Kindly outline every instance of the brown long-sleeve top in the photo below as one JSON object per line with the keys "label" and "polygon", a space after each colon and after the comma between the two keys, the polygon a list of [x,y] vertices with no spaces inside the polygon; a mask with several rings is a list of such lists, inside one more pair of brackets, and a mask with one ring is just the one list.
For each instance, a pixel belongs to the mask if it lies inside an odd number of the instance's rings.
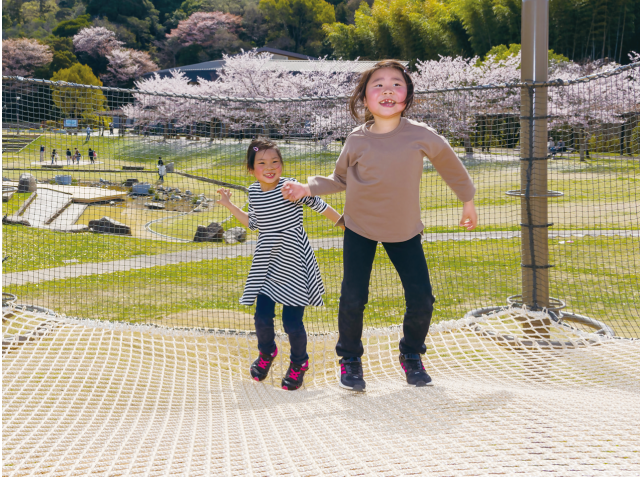
{"label": "brown long-sleeve top", "polygon": [[331,194],[346,190],[346,201],[343,215],[338,223],[367,238],[383,242],[402,242],[414,237],[424,229],[421,217],[420,183],[423,170],[423,157],[427,157],[444,180],[462,202],[473,200],[475,188],[466,169],[447,141],[426,125],[403,117],[398,127],[390,133],[377,134],[370,131],[371,122],[355,128],[347,138],[333,173],[327,177],[317,176],[309,177],[308,184],[312,196]]}

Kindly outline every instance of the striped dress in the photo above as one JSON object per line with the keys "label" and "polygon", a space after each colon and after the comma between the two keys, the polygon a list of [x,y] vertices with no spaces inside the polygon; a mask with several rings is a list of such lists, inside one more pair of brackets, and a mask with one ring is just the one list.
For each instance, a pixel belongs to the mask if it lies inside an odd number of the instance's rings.
{"label": "striped dress", "polygon": [[265,192],[261,190],[260,184],[256,182],[249,187],[249,230],[260,230],[253,261],[240,304],[253,305],[258,294],[264,294],[275,302],[290,306],[324,306],[322,296],[325,292],[319,268],[314,254],[303,226],[303,205],[307,205],[318,213],[324,212],[328,206],[320,197],[305,197],[293,203],[283,198],[281,188],[285,181],[296,181],[290,178],[281,178],[276,188]]}

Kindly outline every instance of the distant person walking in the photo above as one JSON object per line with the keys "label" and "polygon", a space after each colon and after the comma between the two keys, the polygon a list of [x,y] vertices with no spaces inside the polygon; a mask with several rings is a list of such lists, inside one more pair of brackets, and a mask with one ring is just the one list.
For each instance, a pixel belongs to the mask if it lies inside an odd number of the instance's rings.
{"label": "distant person walking", "polygon": [[88,126],[87,125],[86,132],[87,135],[86,138],[87,143],[90,139],[91,133],[92,131],[90,127]]}
{"label": "distant person walking", "polygon": [[159,182],[164,182],[164,177],[166,174],[166,167],[163,162],[163,160],[159,156],[158,165]]}
{"label": "distant person walking", "polygon": [[94,159],[95,152],[90,148],[89,147],[88,153],[89,159],[91,164],[95,164]]}
{"label": "distant person walking", "polygon": [[80,161],[81,155],[78,149],[79,148],[75,148],[74,156],[75,160],[78,165],[80,164]]}
{"label": "distant person walking", "polygon": [[57,163],[57,159],[58,155],[57,154],[56,149],[53,149],[51,155],[51,163],[52,165]]}
{"label": "distant person walking", "polygon": [[40,162],[43,163],[44,163],[45,159],[45,148],[42,144],[40,147]]}
{"label": "distant person walking", "polygon": [[113,123],[110,122],[109,125],[109,129],[110,135],[113,135],[114,134],[114,130]]}
{"label": "distant person walking", "polygon": [[73,164],[72,154],[69,148],[68,147],[66,151],[67,165],[70,165],[72,162]]}

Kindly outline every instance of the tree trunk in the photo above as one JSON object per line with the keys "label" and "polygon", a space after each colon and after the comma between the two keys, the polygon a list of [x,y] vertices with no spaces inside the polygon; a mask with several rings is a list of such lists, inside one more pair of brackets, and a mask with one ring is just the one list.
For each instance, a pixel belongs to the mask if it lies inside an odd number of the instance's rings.
{"label": "tree trunk", "polygon": [[585,146],[586,142],[585,135],[585,131],[583,127],[578,128],[578,136],[577,134],[578,140],[580,160],[582,162],[586,161],[585,160]]}
{"label": "tree trunk", "polygon": [[471,141],[469,136],[465,135],[463,138],[464,145],[465,151],[465,156],[468,158],[472,158],[474,153]]}

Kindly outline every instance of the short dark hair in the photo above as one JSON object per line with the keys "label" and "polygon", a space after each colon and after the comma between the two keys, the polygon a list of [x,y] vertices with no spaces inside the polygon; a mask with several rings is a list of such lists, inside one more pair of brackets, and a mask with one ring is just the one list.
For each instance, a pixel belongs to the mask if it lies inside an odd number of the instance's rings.
{"label": "short dark hair", "polygon": [[364,118],[365,122],[373,119],[373,115],[369,111],[364,105],[364,101],[366,94],[366,87],[373,74],[378,70],[385,68],[393,68],[398,70],[402,73],[403,78],[407,85],[407,96],[405,100],[405,107],[401,115],[404,116],[411,106],[414,98],[414,84],[406,68],[398,60],[382,60],[374,65],[372,68],[362,73],[359,81],[353,92],[349,102],[349,110],[352,117],[357,123],[363,120],[359,110],[363,107],[365,111]]}
{"label": "short dark hair", "polygon": [[264,138],[253,139],[250,144],[246,156],[246,167],[248,171],[254,170],[255,158],[258,152],[262,150],[274,150],[277,154],[282,164],[285,165],[279,148],[276,143],[268,139]]}

